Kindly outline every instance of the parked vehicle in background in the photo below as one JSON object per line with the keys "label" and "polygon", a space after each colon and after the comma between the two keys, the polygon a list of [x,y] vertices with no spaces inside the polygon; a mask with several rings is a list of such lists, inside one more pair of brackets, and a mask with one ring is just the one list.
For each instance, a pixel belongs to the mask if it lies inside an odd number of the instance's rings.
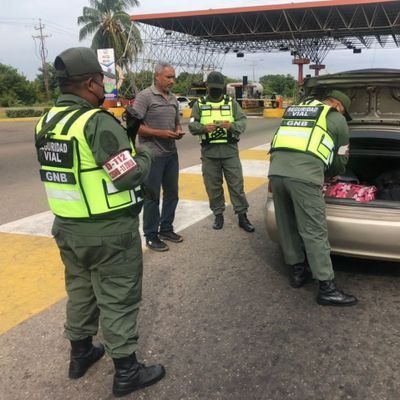
{"label": "parked vehicle in background", "polygon": [[227,94],[237,100],[243,109],[262,108],[264,107],[263,91],[263,87],[260,83],[250,82],[243,86],[243,82],[232,82],[227,84],[226,89]]}
{"label": "parked vehicle in background", "polygon": [[[350,155],[346,173],[343,179],[355,179],[363,186],[374,186],[377,190],[372,201],[357,201],[353,198],[345,198],[325,197],[329,239],[334,254],[392,261],[400,261],[400,248],[399,244],[400,232],[400,70],[378,69],[352,71],[306,79],[302,91],[303,98],[311,96],[321,98],[333,88],[343,91],[352,99],[351,110],[352,121],[349,122],[350,138]],[[265,216],[267,230],[272,240],[279,242],[275,219],[273,196],[269,188]]]}
{"label": "parked vehicle in background", "polygon": [[192,107],[195,101],[196,101],[200,98],[206,96],[207,92],[207,90],[204,82],[200,82],[196,83],[194,82],[188,92],[187,95],[190,101],[190,107]]}
{"label": "parked vehicle in background", "polygon": [[191,102],[189,98],[184,96],[177,96],[177,100],[179,105],[179,110],[181,114],[185,108],[190,108],[190,104]]}

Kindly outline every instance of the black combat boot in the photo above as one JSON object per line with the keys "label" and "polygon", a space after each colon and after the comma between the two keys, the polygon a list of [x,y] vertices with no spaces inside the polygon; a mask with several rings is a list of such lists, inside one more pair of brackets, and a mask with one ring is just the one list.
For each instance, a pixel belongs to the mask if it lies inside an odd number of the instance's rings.
{"label": "black combat boot", "polygon": [[224,218],[223,214],[217,214],[219,215],[215,215],[215,217],[213,225],[212,224],[213,229],[218,230],[222,229],[222,228],[224,224]]}
{"label": "black combat boot", "polygon": [[290,283],[291,287],[296,288],[300,288],[305,285],[308,281],[310,281],[312,276],[310,271],[308,269],[306,264],[302,263],[302,264],[291,265],[290,279]]}
{"label": "black combat boot", "polygon": [[70,341],[71,345],[70,361],[69,368],[69,378],[73,379],[77,379],[83,376],[90,367],[92,365],[102,357],[105,352],[104,347],[101,343],[99,346],[93,346],[92,341],[92,337],[90,336],[84,339],[76,341]]}
{"label": "black combat boot", "polygon": [[116,359],[113,359],[115,370],[112,392],[117,398],[128,394],[134,391],[154,384],[160,380],[165,376],[165,370],[163,366],[158,364],[147,367],[137,361],[135,353],[130,356]]}
{"label": "black combat boot", "polygon": [[358,301],[355,296],[346,294],[338,289],[337,288],[333,280],[328,280],[326,281],[319,281],[319,292],[316,300],[318,304],[322,305],[345,306],[350,306],[355,305]]}
{"label": "black combat boot", "polygon": [[247,217],[247,214],[245,213],[240,213],[242,214],[238,214],[238,221],[239,221],[238,225],[247,232],[254,232],[255,230],[254,226],[251,224]]}

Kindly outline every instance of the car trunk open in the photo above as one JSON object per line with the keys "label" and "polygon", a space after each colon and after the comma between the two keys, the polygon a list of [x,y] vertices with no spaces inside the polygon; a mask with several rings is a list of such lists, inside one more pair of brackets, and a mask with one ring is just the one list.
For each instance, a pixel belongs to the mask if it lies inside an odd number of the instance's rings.
{"label": "car trunk open", "polygon": [[[350,153],[347,168],[347,172],[343,175],[346,177],[355,176],[361,185],[375,185],[378,189],[375,200],[364,203],[356,203],[362,206],[375,206],[400,208],[400,198],[397,200],[397,191],[395,196],[396,200],[388,199],[388,194],[394,193],[393,185],[383,185],[383,176],[398,170],[398,190],[400,190],[400,133],[389,127],[376,126],[364,127],[357,128],[353,127],[351,130],[350,147]],[[340,199],[341,202],[351,202],[353,206],[356,200],[350,199]],[[327,197],[326,199],[327,203],[336,202],[338,199]]]}
{"label": "car trunk open", "polygon": [[[349,123],[350,135],[350,154],[347,168],[349,172],[355,175],[361,184],[377,186],[383,174],[393,171],[399,171],[398,185],[400,194],[400,70],[378,69],[371,69],[367,70],[351,71],[306,80],[304,90],[305,97],[325,98],[333,88],[344,91],[352,100],[350,111],[353,120]],[[385,200],[377,199],[381,196],[377,192],[375,200],[366,203],[358,202],[352,199],[339,199],[326,197],[327,203],[345,202],[367,207],[389,207],[400,208],[400,200]]]}

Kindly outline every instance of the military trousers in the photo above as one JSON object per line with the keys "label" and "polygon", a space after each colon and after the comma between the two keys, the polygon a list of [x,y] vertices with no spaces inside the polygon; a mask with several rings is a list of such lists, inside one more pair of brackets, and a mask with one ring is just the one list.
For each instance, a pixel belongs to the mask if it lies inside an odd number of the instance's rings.
{"label": "military trousers", "polygon": [[68,340],[80,340],[97,334],[99,323],[103,334],[106,353],[115,359],[127,356],[138,350],[138,331],[137,320],[142,293],[142,283],[143,265],[141,241],[138,229],[138,217],[136,217],[136,228],[132,233],[118,234],[111,236],[82,236],[69,234],[63,231],[53,232],[65,269],[65,283],[68,296],[66,320],[64,334]]}
{"label": "military trousers", "polygon": [[222,214],[225,209],[225,199],[223,185],[223,179],[225,176],[231,202],[233,206],[234,211],[238,214],[247,212],[249,205],[244,191],[244,187],[242,166],[239,157],[235,156],[226,158],[213,158],[202,155],[202,173],[205,186],[208,195],[210,208],[214,215]]}
{"label": "military trousers", "polygon": [[325,203],[320,186],[309,182],[282,176],[270,176],[275,210],[276,221],[283,253],[286,264],[291,265],[302,263],[307,260],[314,278],[318,280],[330,280],[334,278],[334,274],[331,261],[326,218]]}

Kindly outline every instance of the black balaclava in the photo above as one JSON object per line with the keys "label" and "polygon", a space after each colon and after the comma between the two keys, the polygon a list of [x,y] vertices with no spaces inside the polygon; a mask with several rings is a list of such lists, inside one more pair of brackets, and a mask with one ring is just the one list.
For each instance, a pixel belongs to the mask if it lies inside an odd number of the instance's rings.
{"label": "black balaclava", "polygon": [[218,102],[222,100],[225,92],[225,88],[224,77],[220,72],[216,71],[212,71],[208,76],[206,81],[208,90],[208,96],[210,100],[214,102]]}
{"label": "black balaclava", "polygon": [[224,89],[212,87],[210,87],[208,91],[208,96],[212,102],[217,102],[221,101],[224,95]]}

